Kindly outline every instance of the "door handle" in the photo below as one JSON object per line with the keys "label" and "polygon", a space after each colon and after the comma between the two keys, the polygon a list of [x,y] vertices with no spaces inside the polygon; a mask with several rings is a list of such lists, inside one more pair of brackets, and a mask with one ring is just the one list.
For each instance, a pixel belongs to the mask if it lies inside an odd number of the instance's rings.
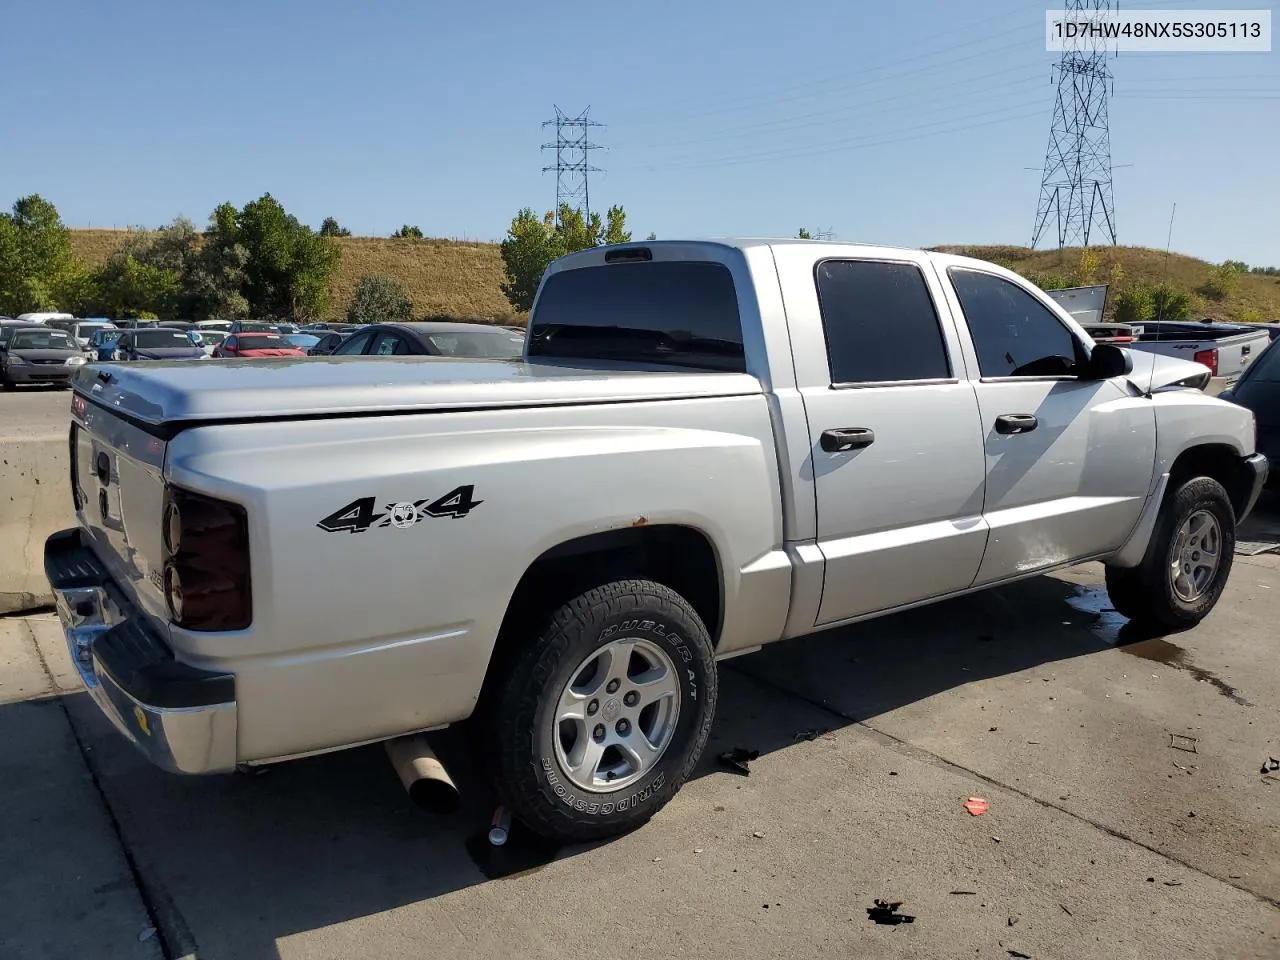
{"label": "door handle", "polygon": [[995,425],[996,432],[1003,434],[1019,434],[1032,431],[1038,426],[1038,419],[1033,415],[1001,415],[996,418]]}
{"label": "door handle", "polygon": [[825,430],[820,437],[820,447],[827,452],[845,452],[851,450],[864,448],[872,444],[875,438],[873,430],[866,428],[840,428]]}

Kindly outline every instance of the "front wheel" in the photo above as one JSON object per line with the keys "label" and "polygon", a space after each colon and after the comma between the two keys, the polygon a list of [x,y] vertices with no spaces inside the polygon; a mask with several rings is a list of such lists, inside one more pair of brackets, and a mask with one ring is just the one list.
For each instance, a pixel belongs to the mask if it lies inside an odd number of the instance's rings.
{"label": "front wheel", "polygon": [[1195,626],[1211,612],[1224,591],[1233,561],[1236,538],[1234,509],[1223,486],[1210,477],[1198,477],[1185,482],[1165,500],[1142,563],[1133,568],[1106,568],[1106,580],[1109,596],[1117,611],[1139,625],[1179,630]]}
{"label": "front wheel", "polygon": [[558,608],[537,640],[512,664],[494,711],[498,753],[495,786],[504,804],[530,829],[557,842],[589,841],[623,833],[644,824],[673,797],[695,767],[708,739],[717,696],[717,677],[711,640],[704,624],[685,599],[660,583],[625,579],[590,590]]}

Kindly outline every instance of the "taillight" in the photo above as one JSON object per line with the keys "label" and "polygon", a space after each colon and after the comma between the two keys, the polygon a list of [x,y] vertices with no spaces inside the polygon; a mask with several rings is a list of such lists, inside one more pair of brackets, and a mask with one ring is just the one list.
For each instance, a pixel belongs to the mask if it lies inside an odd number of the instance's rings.
{"label": "taillight", "polygon": [[1210,369],[1212,376],[1218,376],[1218,351],[1216,347],[1204,350],[1198,351],[1194,354],[1193,360],[1206,366]]}
{"label": "taillight", "polygon": [[242,506],[173,486],[166,486],[161,522],[164,563],[163,588],[171,620],[182,629],[201,631],[239,630],[249,626],[252,615],[247,514]]}

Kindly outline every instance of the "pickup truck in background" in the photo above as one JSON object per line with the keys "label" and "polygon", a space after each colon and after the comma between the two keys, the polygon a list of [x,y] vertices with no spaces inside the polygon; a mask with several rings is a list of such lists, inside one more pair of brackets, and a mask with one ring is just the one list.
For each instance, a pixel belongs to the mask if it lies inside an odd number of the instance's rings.
{"label": "pickup truck in background", "polygon": [[443,780],[423,733],[461,722],[502,803],[529,828],[560,841],[590,840],[631,830],[661,810],[691,773],[707,741],[717,703],[717,662],[759,647],[1093,560],[1104,561],[1112,604],[1126,616],[1167,632],[1196,624],[1215,607],[1231,572],[1236,525],[1251,511],[1267,473],[1250,411],[1187,388],[1206,374],[1199,364],[1159,355],[1136,371],[1128,350],[1094,342],[1050,297],[1012,272],[986,262],[938,253],[828,242],[748,240],[632,243],[580,251],[552,263],[539,286],[522,358],[332,357],[235,362],[92,365],[76,374],[69,439],[76,526],[49,538],[44,560],[73,659],[91,696],[116,727],[160,767],[188,774],[216,773],[379,741],[413,748],[424,779]]}
{"label": "pickup truck in background", "polygon": [[[1137,351],[1192,360],[1209,368],[1212,379],[1207,389],[1211,393],[1218,393],[1234,384],[1246,368],[1270,343],[1270,332],[1259,325],[1226,323],[1206,320],[1202,321],[1148,321],[1131,325],[1136,341],[1128,346]],[[1144,361],[1135,357],[1135,363],[1141,366]]]}

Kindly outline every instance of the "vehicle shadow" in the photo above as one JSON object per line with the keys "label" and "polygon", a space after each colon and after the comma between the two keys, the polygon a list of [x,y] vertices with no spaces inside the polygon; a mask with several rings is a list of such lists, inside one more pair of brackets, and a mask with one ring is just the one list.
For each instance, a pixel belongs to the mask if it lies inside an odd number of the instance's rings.
{"label": "vehicle shadow", "polygon": [[1237,554],[1252,555],[1267,553],[1280,553],[1280,490],[1271,489],[1263,491],[1254,510],[1239,529],[1237,540]]}
{"label": "vehicle shadow", "polygon": [[[469,799],[459,813],[438,818],[412,807],[379,745],[287,763],[259,773],[207,778],[177,777],[155,769],[118,738],[83,693],[65,698],[96,779],[111,808],[171,955],[276,960],[281,939],[414,904],[583,853],[588,847],[547,848],[515,829],[506,848],[489,847],[486,836],[492,804],[469,762],[463,736],[449,731],[437,739],[438,750]],[[722,664],[721,698],[714,732],[695,778],[740,776],[717,761],[718,754],[738,746],[767,755],[804,739],[983,678],[998,676],[1092,653],[1129,638],[1115,615],[1070,607],[1088,590],[1054,577],[1038,578],[808,638],[786,641]],[[823,708],[821,690],[840,689],[842,713]],[[801,688],[787,691],[774,681],[786,663]],[[821,673],[810,687],[796,671],[798,665]]]}

